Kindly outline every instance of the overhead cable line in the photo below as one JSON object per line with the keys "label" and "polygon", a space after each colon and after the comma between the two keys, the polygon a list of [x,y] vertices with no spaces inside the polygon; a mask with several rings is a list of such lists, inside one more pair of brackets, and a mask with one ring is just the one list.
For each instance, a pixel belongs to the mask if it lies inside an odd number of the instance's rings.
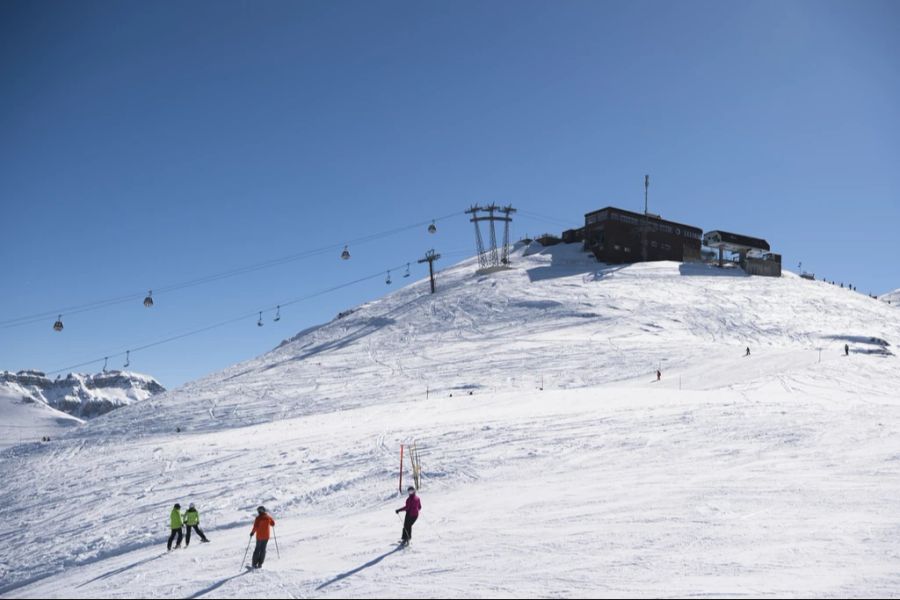
{"label": "overhead cable line", "polygon": [[[108,354],[70,366],[46,372],[50,375],[74,370],[86,366],[103,362],[110,358],[123,357],[131,357],[137,352],[199,334],[260,315],[265,312],[280,310],[286,307],[318,297],[338,290],[383,276],[384,270],[380,270],[376,273],[286,301],[262,309],[258,308],[240,315],[216,323],[135,347],[131,347],[127,350]],[[403,269],[409,263],[404,262],[390,269]]]}
{"label": "overhead cable line", "polygon": [[[175,291],[241,275],[307,258],[332,252],[349,244],[338,243],[248,265],[172,284],[152,288],[157,294]],[[149,297],[142,293],[118,296],[88,303],[50,310],[25,316],[0,321],[0,329],[11,328],[41,321],[55,315],[69,315],[87,312]],[[433,224],[459,215],[458,211],[435,219],[429,219],[412,224],[360,237],[350,241],[349,245],[358,245],[367,243],[413,229],[428,225],[430,230]]]}

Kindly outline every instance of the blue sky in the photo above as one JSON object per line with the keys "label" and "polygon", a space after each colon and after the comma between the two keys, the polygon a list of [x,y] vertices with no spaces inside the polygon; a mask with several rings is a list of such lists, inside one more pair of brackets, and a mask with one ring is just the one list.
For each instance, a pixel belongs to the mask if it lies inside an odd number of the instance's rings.
{"label": "blue sky", "polygon": [[[514,237],[579,225],[585,212],[608,205],[641,210],[644,173],[651,174],[650,210],[677,221],[766,237],[785,262],[877,294],[900,287],[896,243],[900,212],[900,5],[895,2],[71,2],[6,2],[0,4],[0,201],[2,209],[0,321],[163,286],[456,213],[431,237],[422,226],[352,248],[353,259],[341,262],[336,251],[158,296],[152,311],[134,302],[69,316],[63,334],[50,330],[54,318],[0,330],[0,369],[58,369],[335,286],[411,260],[416,277],[426,274],[414,261],[432,246],[447,255],[445,265],[474,250],[473,235],[462,211],[472,203],[510,203],[522,209],[513,226]],[[135,354],[131,366],[172,386],[265,351],[296,332],[389,290],[380,277],[289,307],[281,321],[258,328],[253,318]]]}

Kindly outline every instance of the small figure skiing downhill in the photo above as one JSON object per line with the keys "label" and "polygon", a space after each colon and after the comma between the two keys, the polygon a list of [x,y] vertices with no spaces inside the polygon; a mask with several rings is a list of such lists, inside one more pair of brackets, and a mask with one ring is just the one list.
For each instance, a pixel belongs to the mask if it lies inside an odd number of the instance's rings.
{"label": "small figure skiing downhill", "polygon": [[274,528],[275,524],[274,520],[267,512],[264,506],[259,506],[257,510],[258,514],[254,522],[250,537],[256,536],[256,546],[252,558],[252,569],[261,569],[266,556],[266,549],[270,536],[270,527]]}
{"label": "small figure skiing downhill", "polygon": [[402,537],[400,543],[404,547],[409,545],[412,534],[412,526],[416,521],[421,510],[421,502],[414,487],[410,486],[408,489],[408,498],[406,499],[405,506],[396,510],[395,513],[399,515],[400,512],[406,512],[403,526]]}

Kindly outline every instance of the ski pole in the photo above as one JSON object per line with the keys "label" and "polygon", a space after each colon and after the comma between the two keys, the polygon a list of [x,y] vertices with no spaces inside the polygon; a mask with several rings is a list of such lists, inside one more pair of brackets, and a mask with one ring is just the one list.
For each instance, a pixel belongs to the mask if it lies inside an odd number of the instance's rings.
{"label": "ski pole", "polygon": [[406,526],[405,520],[404,518],[399,516],[399,513],[395,513],[402,525],[402,531],[403,535],[406,535]]}
{"label": "ski pole", "polygon": [[242,571],[243,569],[247,554],[249,552],[249,548],[252,541],[252,537],[251,535],[248,541],[247,549],[245,550],[245,554],[242,560],[241,569]]}
{"label": "ski pole", "polygon": [[275,533],[275,529],[273,525],[272,529],[273,539],[275,543],[277,555],[280,560],[280,551],[278,547],[277,540],[277,536]]}

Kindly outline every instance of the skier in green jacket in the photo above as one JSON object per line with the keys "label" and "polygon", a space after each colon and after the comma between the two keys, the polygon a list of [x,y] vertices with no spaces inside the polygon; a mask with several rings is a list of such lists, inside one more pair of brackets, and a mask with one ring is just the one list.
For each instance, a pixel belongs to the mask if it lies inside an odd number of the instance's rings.
{"label": "skier in green jacket", "polygon": [[199,513],[195,507],[194,503],[190,503],[189,508],[184,515],[184,523],[186,527],[186,531],[185,548],[187,548],[191,540],[191,535],[192,529],[195,530],[200,537],[202,542],[210,542],[208,540],[199,526],[200,519],[199,517]]}
{"label": "skier in green jacket", "polygon": [[182,530],[183,524],[182,516],[180,511],[181,505],[176,502],[170,514],[170,524],[171,532],[167,546],[167,551],[172,551],[172,542],[177,537],[176,549],[181,547],[183,536]]}

